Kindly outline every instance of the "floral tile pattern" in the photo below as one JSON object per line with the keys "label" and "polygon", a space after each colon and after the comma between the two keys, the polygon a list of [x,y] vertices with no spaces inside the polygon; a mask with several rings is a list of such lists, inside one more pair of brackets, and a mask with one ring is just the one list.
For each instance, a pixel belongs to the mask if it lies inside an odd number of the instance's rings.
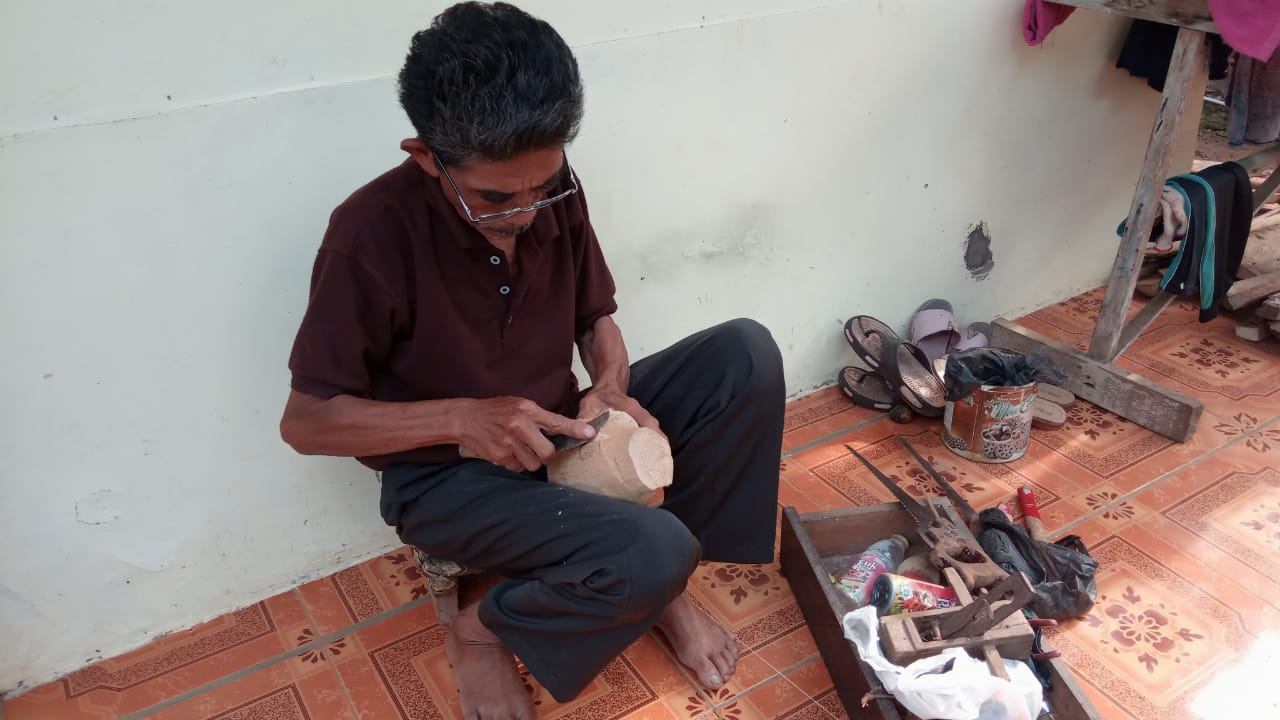
{"label": "floral tile pattern", "polygon": [[[1050,532],[1080,535],[1100,563],[1097,604],[1085,618],[1061,624],[1049,633],[1102,717],[1132,720],[1189,718],[1240,678],[1250,660],[1280,636],[1280,344],[1241,342],[1227,317],[1200,325],[1194,304],[1174,303],[1120,361],[1126,368],[1205,401],[1207,410],[1193,439],[1173,442],[1082,401],[1069,408],[1067,425],[1055,431],[1034,430],[1026,457],[1003,466],[972,463],[944,448],[937,420],[917,419],[903,426],[852,405],[836,387],[793,401],[787,407],[779,502],[804,513],[891,501],[892,496],[843,446],[854,446],[916,498],[941,493],[893,436],[901,433],[978,509],[1002,504],[1020,522],[1015,490],[1032,486]],[[320,580],[5,700],[4,719],[116,718],[133,713],[168,719],[459,718],[459,699],[427,587],[408,548],[398,548]],[[737,635],[743,660],[729,685],[716,691],[703,690],[660,635],[649,634],[622,653],[574,702],[558,704],[526,673],[526,687],[543,718],[690,720],[843,720],[847,716],[777,561],[750,566],[703,563],[689,581],[692,600]],[[1085,348],[1102,299],[1101,288],[1021,319],[1030,328]],[[1280,689],[1255,681],[1248,688],[1262,708],[1280,706]]]}
{"label": "floral tile pattern", "polygon": [[[290,591],[187,630],[167,635],[133,652],[94,664],[4,702],[6,720],[58,720],[62,718],[115,718],[141,710],[261,662],[288,654],[303,643],[298,640],[314,632],[295,593]],[[310,664],[294,657],[284,663],[300,671]]]}
{"label": "floral tile pattern", "polygon": [[409,547],[402,547],[323,578],[307,583],[299,588],[299,592],[317,626],[319,634],[332,633],[413,601],[429,597],[430,591],[420,568]]}
{"label": "floral tile pattern", "polygon": [[875,420],[884,414],[855,406],[838,387],[829,387],[789,403],[785,414],[783,449],[788,452],[809,443],[859,424]]}

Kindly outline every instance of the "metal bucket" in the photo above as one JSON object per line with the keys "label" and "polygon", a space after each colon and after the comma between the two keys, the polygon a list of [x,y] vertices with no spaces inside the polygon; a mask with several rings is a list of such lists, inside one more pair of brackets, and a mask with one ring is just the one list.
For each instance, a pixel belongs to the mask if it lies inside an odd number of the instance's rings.
{"label": "metal bucket", "polygon": [[990,463],[1007,463],[1021,458],[1028,449],[1033,416],[1032,411],[1038,384],[1007,387],[982,386],[961,400],[947,402],[943,420],[943,441],[950,449],[961,456],[977,462]]}

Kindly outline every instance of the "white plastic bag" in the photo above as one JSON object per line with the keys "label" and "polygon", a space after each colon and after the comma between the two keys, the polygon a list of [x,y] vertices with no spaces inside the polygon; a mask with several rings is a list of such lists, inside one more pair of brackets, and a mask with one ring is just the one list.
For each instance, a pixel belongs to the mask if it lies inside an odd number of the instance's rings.
{"label": "white plastic bag", "polygon": [[[994,677],[984,662],[971,657],[962,649],[945,650],[935,656],[917,660],[904,668],[891,663],[883,654],[879,638],[879,622],[874,606],[865,606],[844,616],[845,635],[857,648],[860,656],[873,670],[883,686],[908,710],[919,717],[931,720],[1022,720],[1036,717],[1043,702],[1042,687],[1026,663],[1004,660],[1011,682]],[[1022,700],[1025,706],[1020,708],[1014,698]]]}

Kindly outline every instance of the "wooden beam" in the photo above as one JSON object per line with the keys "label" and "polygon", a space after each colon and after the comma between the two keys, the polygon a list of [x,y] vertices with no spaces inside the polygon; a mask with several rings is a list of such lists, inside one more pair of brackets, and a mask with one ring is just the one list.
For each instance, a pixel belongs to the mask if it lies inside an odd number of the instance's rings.
{"label": "wooden beam", "polygon": [[1197,77],[1207,73],[1207,45],[1205,33],[1183,27],[1178,34],[1160,105],[1149,142],[1143,166],[1131,204],[1124,234],[1116,256],[1100,314],[1090,346],[1089,357],[1108,363],[1117,357],[1125,318],[1134,292],[1146,245],[1153,226],[1175,143],[1192,87],[1197,84]]}
{"label": "wooden beam", "polygon": [[1203,407],[1203,403],[1111,364],[1094,359],[1067,345],[1007,320],[998,319],[992,323],[989,337],[992,345],[1027,353],[1041,353],[1052,359],[1069,377],[1066,388],[1081,398],[1175,441],[1184,442],[1194,435]]}
{"label": "wooden beam", "polygon": [[1154,320],[1164,310],[1176,299],[1175,295],[1160,290],[1124,327],[1117,350],[1117,355],[1121,354],[1130,347]]}
{"label": "wooden beam", "polygon": [[1213,20],[1206,0],[1054,0],[1060,4],[1067,5],[1089,10],[1097,10],[1132,18],[1148,20],[1211,33],[1219,32]]}

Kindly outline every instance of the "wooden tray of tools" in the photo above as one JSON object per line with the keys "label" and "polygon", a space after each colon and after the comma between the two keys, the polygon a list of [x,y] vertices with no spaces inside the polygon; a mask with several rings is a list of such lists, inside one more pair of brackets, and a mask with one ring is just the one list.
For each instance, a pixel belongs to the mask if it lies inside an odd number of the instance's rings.
{"label": "wooden tray of tools", "polygon": [[[880,718],[887,720],[910,720],[913,716],[891,699],[877,698],[862,706],[863,699],[873,688],[879,689],[880,685],[872,670],[859,659],[855,646],[844,637],[843,616],[855,609],[850,600],[831,583],[828,575],[840,576],[857,555],[872,543],[898,533],[911,541],[908,555],[927,549],[916,533],[916,525],[910,514],[897,502],[855,508],[800,514],[792,507],[784,507],[781,540],[781,567],[817,644],[845,710],[851,719]],[[1102,720],[1062,660],[1056,658],[1049,661],[1052,674],[1052,690],[1045,696],[1053,715],[1042,715],[1057,720]],[[949,503],[939,500],[934,503],[939,512],[950,516],[960,528],[964,526]]]}

